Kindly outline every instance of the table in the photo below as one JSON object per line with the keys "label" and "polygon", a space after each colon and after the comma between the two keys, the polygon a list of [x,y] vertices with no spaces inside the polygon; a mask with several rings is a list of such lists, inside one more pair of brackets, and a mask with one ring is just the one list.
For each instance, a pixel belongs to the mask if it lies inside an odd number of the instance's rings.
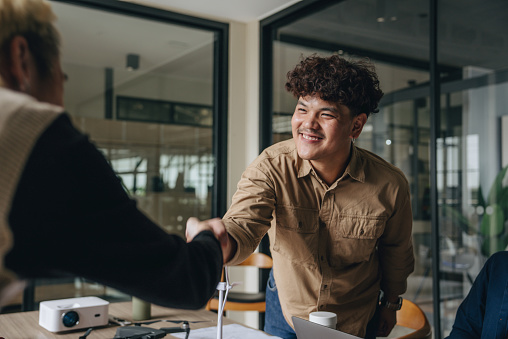
{"label": "table", "polygon": [[[0,315],[0,337],[7,339],[77,339],[86,333],[86,329],[54,333],[48,331],[39,325],[39,311],[34,311],[30,312],[23,312]],[[191,333],[193,329],[217,326],[217,314],[213,312],[203,309],[199,310],[189,310],[173,309],[152,305],[151,310],[152,315],[151,320],[162,319],[173,320],[204,321],[197,323],[190,323]],[[109,314],[126,320],[132,320],[132,306],[131,302],[109,303]],[[104,327],[95,328],[86,339],[112,339],[119,325],[109,325]],[[147,326],[152,328],[171,327],[176,327],[179,325],[166,322],[158,322]],[[224,325],[237,323],[226,318],[223,318]],[[173,338],[169,333],[165,338]]]}

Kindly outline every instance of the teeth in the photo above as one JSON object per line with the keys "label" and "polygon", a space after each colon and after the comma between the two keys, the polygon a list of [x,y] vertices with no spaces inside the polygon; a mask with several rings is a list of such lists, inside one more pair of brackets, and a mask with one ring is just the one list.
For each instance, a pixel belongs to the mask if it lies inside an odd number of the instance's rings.
{"label": "teeth", "polygon": [[319,138],[315,137],[308,136],[304,134],[302,134],[302,136],[304,139],[311,140],[319,140]]}

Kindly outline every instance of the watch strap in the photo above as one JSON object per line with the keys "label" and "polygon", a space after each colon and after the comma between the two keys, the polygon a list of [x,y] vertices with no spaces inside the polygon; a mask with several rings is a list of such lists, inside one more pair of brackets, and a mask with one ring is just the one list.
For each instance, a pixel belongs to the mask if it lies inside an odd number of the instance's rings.
{"label": "watch strap", "polygon": [[402,305],[402,299],[400,296],[397,301],[397,302],[394,303],[390,302],[383,298],[381,300],[381,306],[388,309],[393,311],[397,311],[401,309]]}

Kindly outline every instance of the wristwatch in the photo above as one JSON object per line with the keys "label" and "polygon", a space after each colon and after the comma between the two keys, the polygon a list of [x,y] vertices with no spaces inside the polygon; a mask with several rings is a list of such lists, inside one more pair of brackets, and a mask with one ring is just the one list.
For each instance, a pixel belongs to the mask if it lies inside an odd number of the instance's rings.
{"label": "wristwatch", "polygon": [[381,300],[381,306],[393,311],[397,311],[401,309],[402,305],[402,299],[403,298],[399,297],[396,303],[392,303],[383,298]]}

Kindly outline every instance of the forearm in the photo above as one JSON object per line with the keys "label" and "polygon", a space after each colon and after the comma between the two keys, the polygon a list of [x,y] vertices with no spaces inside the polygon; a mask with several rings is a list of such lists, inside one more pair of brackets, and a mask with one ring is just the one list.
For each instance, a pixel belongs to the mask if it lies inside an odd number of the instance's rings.
{"label": "forearm", "polygon": [[224,263],[226,263],[232,260],[236,253],[237,253],[238,245],[235,239],[229,234],[228,235],[228,243],[226,248],[223,252]]}
{"label": "forearm", "polygon": [[219,243],[212,235],[205,232],[196,236],[196,240],[188,244],[178,236],[168,234],[141,212],[123,190],[120,181],[98,150],[79,133],[60,120],[39,141],[32,153],[19,184],[9,217],[9,221],[15,238],[14,247],[6,259],[6,265],[23,277],[37,277],[59,274],[82,276],[167,307],[196,308],[202,306],[214,291],[221,274],[222,254]]}
{"label": "forearm", "polygon": [[240,263],[255,251],[261,240],[271,226],[275,204],[275,195],[271,179],[260,170],[254,166],[249,166],[244,173],[238,185],[238,188],[233,197],[232,204],[222,220],[231,240],[231,249],[229,250],[227,263],[233,265]]}

